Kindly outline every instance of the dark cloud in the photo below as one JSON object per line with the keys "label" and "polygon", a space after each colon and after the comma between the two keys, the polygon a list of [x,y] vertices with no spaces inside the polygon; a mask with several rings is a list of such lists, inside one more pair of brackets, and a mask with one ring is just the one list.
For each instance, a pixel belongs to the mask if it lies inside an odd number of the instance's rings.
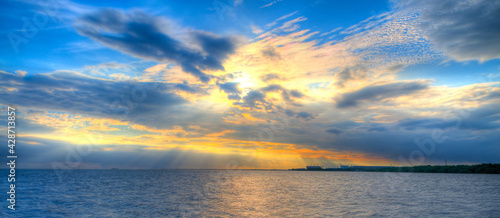
{"label": "dark cloud", "polygon": [[[301,140],[302,143],[323,148],[332,148],[339,150],[354,151],[383,157],[393,160],[396,165],[400,161],[399,156],[408,159],[411,153],[417,151],[423,151],[418,144],[427,138],[426,143],[435,143],[435,152],[424,155],[425,163],[432,164],[436,161],[441,163],[445,158],[449,161],[464,162],[500,162],[500,153],[493,153],[500,151],[500,147],[496,146],[500,137],[497,133],[500,128],[500,112],[498,104],[489,104],[476,108],[454,110],[450,113],[443,114],[442,118],[431,117],[407,118],[394,123],[355,123],[351,121],[341,122],[330,126],[331,131],[326,132],[336,134],[339,130],[343,130],[342,135],[346,137],[325,139],[328,135],[314,134],[322,131],[312,131],[308,136],[298,136],[292,140]],[[433,136],[437,137],[434,141]]]}
{"label": "dark cloud", "polygon": [[19,106],[54,111],[60,111],[110,117],[119,119],[124,118],[130,119],[135,118],[144,118],[143,115],[154,114],[158,115],[163,114],[174,106],[181,105],[187,102],[187,101],[173,92],[178,91],[187,91],[193,93],[200,93],[201,91],[184,84],[171,84],[156,82],[114,81],[99,79],[72,72],[60,72],[48,74],[38,74],[21,77],[0,71],[0,95],[5,96],[0,99],[1,104],[9,105],[13,104]]}
{"label": "dark cloud", "polygon": [[237,94],[241,93],[241,91],[238,86],[240,84],[237,82],[228,82],[224,83],[218,84],[219,88],[228,94]]}
{"label": "dark cloud", "polygon": [[[222,90],[228,94],[228,100],[240,100],[241,98],[241,91],[238,86],[240,84],[237,82],[233,82],[219,83],[219,82],[217,83],[221,91]],[[231,76],[233,75],[231,74],[230,74]]]}
{"label": "dark cloud", "polygon": [[224,37],[199,31],[191,31],[192,41],[188,43],[182,42],[176,39],[167,31],[168,24],[163,18],[150,16],[144,12],[138,11],[127,13],[113,9],[104,9],[84,16],[77,20],[77,29],[80,34],[89,37],[110,47],[131,55],[142,58],[154,60],[159,62],[172,61],[181,66],[184,71],[197,77],[204,82],[208,82],[212,77],[201,71],[208,70],[224,70],[222,63],[230,54],[234,53],[237,45],[237,41],[235,37]]}
{"label": "dark cloud", "polygon": [[454,111],[446,116],[448,118],[406,118],[397,122],[397,127],[400,127],[406,130],[429,129],[446,129],[451,128],[467,130],[492,130],[500,128],[500,114],[499,105],[495,104],[488,104],[490,105],[485,105],[479,108],[466,109]]}
{"label": "dark cloud", "polygon": [[[462,163],[467,162],[471,163],[478,162],[500,162],[500,149],[498,145],[500,124],[500,112],[497,105],[484,105],[478,108],[473,108],[466,111],[459,111],[442,118],[431,118],[427,117],[406,119],[393,123],[378,123],[345,121],[326,126],[316,123],[308,128],[308,134],[297,134],[293,131],[277,134],[274,138],[276,142],[291,142],[305,146],[341,152],[354,152],[367,155],[376,158],[385,158],[392,161],[393,165],[408,164],[407,162],[401,162],[401,158],[408,161],[410,156],[417,152],[423,153],[423,162],[413,162],[417,164],[431,164],[442,163],[445,158],[450,162]],[[433,153],[422,149],[422,143],[433,143],[435,147]]]}
{"label": "dark cloud", "polygon": [[335,134],[338,135],[342,133],[342,130],[335,128],[329,128],[331,129],[327,129],[326,132],[329,133]]}
{"label": "dark cloud", "polygon": [[298,112],[296,117],[299,118],[301,118],[305,120],[309,120],[315,117],[311,114],[307,112]]}
{"label": "dark cloud", "polygon": [[403,1],[397,4],[401,7],[419,11],[422,19],[420,26],[424,31],[427,36],[436,46],[440,48],[447,54],[456,60],[462,61],[471,60],[486,61],[492,59],[500,58],[500,1],[485,0],[469,1],[447,0],[434,1],[428,0],[414,0],[412,1]]}
{"label": "dark cloud", "polygon": [[260,104],[266,103],[265,98],[265,94],[259,91],[254,91],[256,90],[252,91],[251,91],[246,95],[242,98],[243,102],[236,102],[232,103],[235,105],[239,105],[243,107],[256,108],[260,109],[261,108],[258,103],[260,102]]}
{"label": "dark cloud", "polygon": [[466,110],[457,112],[457,117],[449,122],[452,122],[460,128],[463,129],[481,130],[496,129],[500,129],[500,104],[489,104],[476,109],[471,111]]}
{"label": "dark cloud", "polygon": [[198,89],[196,89],[186,84],[176,84],[173,86],[177,89],[187,92],[192,93],[197,93],[201,91]]}
{"label": "dark cloud", "polygon": [[197,42],[201,46],[202,50],[208,54],[206,58],[208,62],[213,61],[213,63],[210,63],[209,66],[212,65],[219,69],[223,70],[222,61],[228,58],[229,55],[235,52],[236,46],[236,39],[229,37],[221,37],[214,34],[199,31],[192,33]]}
{"label": "dark cloud", "polygon": [[356,91],[343,94],[337,101],[337,107],[340,108],[356,107],[360,102],[367,101],[379,101],[384,99],[406,95],[425,89],[429,86],[427,82],[396,82],[392,83],[383,85],[372,85],[368,86]]}
{"label": "dark cloud", "polygon": [[297,90],[291,90],[290,93],[293,97],[300,98],[304,97],[305,95],[301,92]]}
{"label": "dark cloud", "polygon": [[[424,160],[413,162],[415,164],[429,164],[442,163],[446,157],[447,161],[462,162],[496,162],[500,161],[500,147],[495,145],[498,144],[499,136],[492,132],[485,132],[474,134],[458,130],[443,131],[447,139],[439,143],[432,140],[433,131],[428,130],[418,131],[394,131],[376,131],[366,132],[362,131],[346,132],[341,133],[345,137],[338,137],[322,142],[323,138],[316,136],[317,139],[308,138],[304,140],[311,141],[316,146],[326,149],[331,148],[337,150],[358,152],[370,155],[374,157],[382,157],[393,161],[395,165],[404,164],[402,165],[412,164],[408,163],[411,155],[415,152],[420,152],[423,156]],[[434,152],[426,152],[415,142],[420,142],[426,140],[433,142],[435,147]]]}

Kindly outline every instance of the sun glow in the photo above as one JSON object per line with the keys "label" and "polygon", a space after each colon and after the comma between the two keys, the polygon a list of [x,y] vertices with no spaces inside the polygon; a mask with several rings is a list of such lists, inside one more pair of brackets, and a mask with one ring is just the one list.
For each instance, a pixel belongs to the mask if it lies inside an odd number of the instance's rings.
{"label": "sun glow", "polygon": [[248,75],[249,74],[243,73],[242,75],[233,80],[233,82],[235,82],[239,83],[238,87],[242,90],[245,91],[255,87],[258,82],[253,78]]}

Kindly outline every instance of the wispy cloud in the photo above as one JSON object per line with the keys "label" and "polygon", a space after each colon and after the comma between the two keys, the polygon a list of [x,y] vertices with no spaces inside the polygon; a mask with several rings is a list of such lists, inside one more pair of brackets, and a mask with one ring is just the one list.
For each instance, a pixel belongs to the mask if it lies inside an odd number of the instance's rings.
{"label": "wispy cloud", "polygon": [[277,3],[278,2],[283,1],[281,0],[275,0],[267,4],[260,7],[261,8],[269,7]]}
{"label": "wispy cloud", "polygon": [[270,23],[264,26],[267,28],[270,28],[278,24],[280,22],[278,21],[284,20],[298,13],[298,11],[294,11],[294,12],[287,14],[281,17]]}

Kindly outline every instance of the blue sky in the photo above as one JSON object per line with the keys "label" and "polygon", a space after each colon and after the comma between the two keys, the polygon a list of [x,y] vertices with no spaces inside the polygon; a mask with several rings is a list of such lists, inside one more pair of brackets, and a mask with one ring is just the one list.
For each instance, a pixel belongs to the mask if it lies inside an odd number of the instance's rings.
{"label": "blue sky", "polygon": [[[24,168],[49,168],[54,161],[71,168],[226,168],[230,162],[242,168],[286,168],[299,167],[312,162],[334,167],[342,162],[357,165],[409,165],[451,163],[499,162],[500,94],[500,50],[499,3],[482,0],[474,2],[448,1],[243,1],[72,1],[53,1],[46,4],[23,1],[2,2],[0,32],[2,38],[0,60],[0,106],[18,106],[20,113],[19,149],[25,152]],[[77,153],[77,162],[68,162],[67,155]],[[148,160],[140,164],[131,160],[132,155]]]}
{"label": "blue sky", "polygon": [[[285,3],[277,2],[276,5],[287,5],[285,6],[259,8],[271,2],[263,1],[246,2],[242,5],[233,6],[230,2],[222,1],[199,1],[195,3],[174,1],[150,1],[138,2],[134,1],[104,2],[75,1],[75,3],[85,5],[93,9],[101,7],[115,8],[125,10],[141,9],[159,16],[166,16],[175,20],[181,25],[196,29],[220,33],[233,33],[242,34],[250,37],[254,36],[250,29],[250,24],[264,26],[270,21],[295,11],[298,15],[308,17],[304,24],[309,26],[316,31],[327,32],[339,27],[347,27],[355,24],[370,16],[389,11],[389,4],[385,1],[359,1],[355,3],[322,1],[306,4],[300,1]],[[26,44],[19,44],[19,55],[2,57],[2,65],[12,71],[18,70],[18,66],[23,66],[30,73],[39,73],[63,69],[76,69],[84,66],[97,64],[104,61],[129,62],[137,60],[108,48],[102,46],[78,34],[73,27],[71,17],[57,17],[48,21],[44,26],[37,31],[36,36]],[[2,7],[2,21],[1,27],[5,35],[9,32],[20,33],[25,23],[18,17],[25,17],[32,22],[33,15],[43,6],[19,2],[6,2],[6,7]],[[16,51],[8,40],[1,44],[1,50]],[[78,48],[79,54],[64,55]],[[76,14],[71,14],[67,16],[79,16]]]}

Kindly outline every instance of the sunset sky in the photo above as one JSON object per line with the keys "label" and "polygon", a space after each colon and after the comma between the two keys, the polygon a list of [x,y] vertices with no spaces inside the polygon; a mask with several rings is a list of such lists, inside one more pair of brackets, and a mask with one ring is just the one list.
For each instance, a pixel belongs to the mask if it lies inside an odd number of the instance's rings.
{"label": "sunset sky", "polygon": [[[2,110],[0,132],[7,132],[7,106],[15,106],[17,113],[17,142],[18,166],[22,168],[137,168],[234,169],[238,168],[281,169],[297,168],[312,164],[334,167],[340,165],[395,165],[447,164],[499,163],[500,157],[500,1],[479,0],[475,1],[444,0],[440,1],[320,1],[261,0],[155,1],[54,1],[39,4],[31,1],[1,1],[0,106]],[[0,134],[0,141],[7,142],[6,134]],[[7,146],[0,154],[7,155]]]}

